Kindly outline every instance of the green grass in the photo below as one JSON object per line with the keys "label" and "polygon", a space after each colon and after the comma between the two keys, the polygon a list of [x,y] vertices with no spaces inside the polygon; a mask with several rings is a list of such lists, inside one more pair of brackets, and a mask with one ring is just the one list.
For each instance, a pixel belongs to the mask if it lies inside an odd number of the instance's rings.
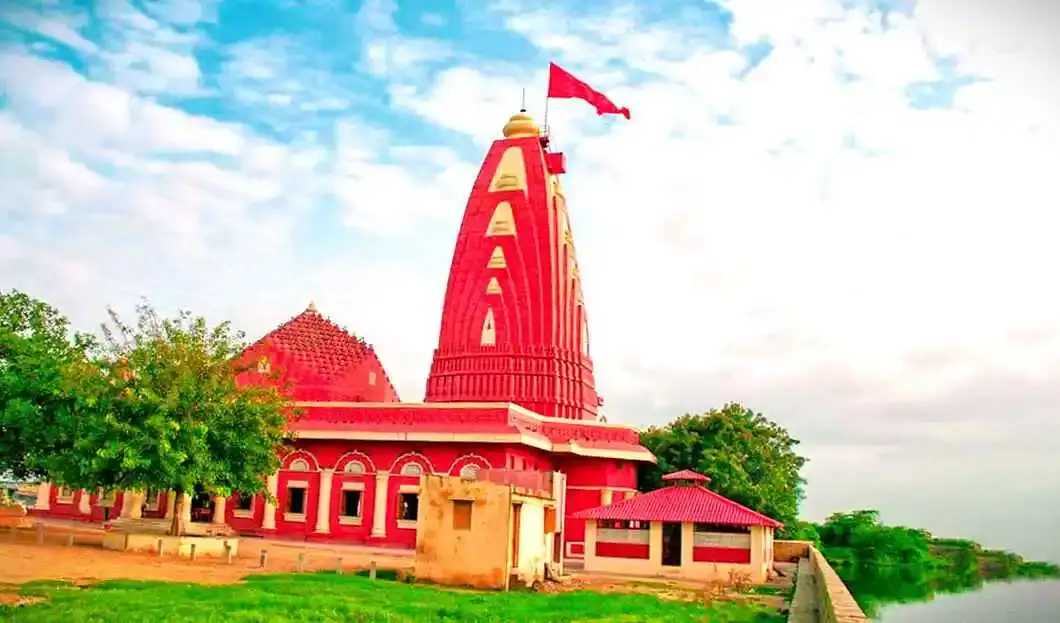
{"label": "green grass", "polygon": [[494,621],[499,622],[579,622],[618,623],[622,622],[773,623],[784,621],[782,616],[760,606],[738,603],[717,603],[709,606],[660,600],[652,595],[574,592],[556,594],[483,592],[454,590],[330,573],[313,574],[261,575],[248,577],[245,584],[220,586],[123,580],[102,582],[83,589],[57,582],[31,582],[20,587],[21,595],[45,597],[42,603],[18,607],[0,607],[0,620],[19,622],[55,621],[65,623],[97,621],[118,621],[125,623],[170,621],[227,623],[299,621],[388,622]]}

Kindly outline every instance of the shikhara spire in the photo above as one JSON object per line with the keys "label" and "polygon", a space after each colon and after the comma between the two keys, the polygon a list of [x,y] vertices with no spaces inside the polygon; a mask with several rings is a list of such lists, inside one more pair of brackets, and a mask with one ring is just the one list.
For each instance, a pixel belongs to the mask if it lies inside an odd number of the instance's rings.
{"label": "shikhara spire", "polygon": [[545,152],[537,125],[524,111],[512,116],[503,129],[504,138],[491,144],[470,195],[456,243],[443,308],[439,341],[427,385],[426,402],[514,402],[544,415],[576,419],[595,419],[600,401],[595,389],[588,342],[588,326],[574,244],[560,176],[564,171],[563,154]]}

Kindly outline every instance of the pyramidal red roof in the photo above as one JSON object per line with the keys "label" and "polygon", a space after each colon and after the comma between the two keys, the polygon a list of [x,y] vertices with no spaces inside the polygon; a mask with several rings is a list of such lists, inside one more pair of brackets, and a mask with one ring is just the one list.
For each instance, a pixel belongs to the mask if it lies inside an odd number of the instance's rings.
{"label": "pyramidal red roof", "polygon": [[[366,396],[362,399],[382,402],[384,395],[397,400],[396,392],[373,348],[364,341],[335,324],[320,314],[312,303],[306,310],[264,336],[244,351],[255,356],[264,355],[284,369],[286,374],[295,387],[295,393],[299,395],[299,387],[332,387],[334,391],[344,394],[356,389],[360,394],[362,389],[380,396]],[[375,388],[360,387],[364,382],[347,378],[351,372],[367,365],[379,372]],[[352,383],[358,387],[340,387]]]}
{"label": "pyramidal red roof", "polygon": [[709,482],[711,478],[692,470],[686,469],[666,474],[660,479],[667,482],[679,481],[702,482]]}
{"label": "pyramidal red roof", "polygon": [[[608,505],[581,511],[573,515],[577,519],[657,521],[683,523],[689,522],[722,525],[782,527],[781,523],[696,484],[692,485],[672,485]],[[686,470],[695,477],[707,478],[700,474]],[[686,476],[672,480],[695,480]]]}

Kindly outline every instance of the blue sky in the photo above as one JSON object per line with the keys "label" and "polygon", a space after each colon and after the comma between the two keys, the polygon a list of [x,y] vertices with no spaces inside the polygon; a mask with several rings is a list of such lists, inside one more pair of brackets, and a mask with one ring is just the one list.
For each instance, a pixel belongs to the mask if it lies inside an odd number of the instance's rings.
{"label": "blue sky", "polygon": [[237,324],[255,338],[315,302],[323,312],[375,344],[404,398],[421,398],[456,228],[480,159],[527,88],[530,112],[541,117],[547,62],[554,60],[633,110],[633,119],[601,118],[576,101],[555,102],[549,111],[555,146],[568,153],[567,191],[591,321],[592,354],[610,419],[644,425],[740,399],[801,437],[810,457],[807,514],[879,506],[887,518],[1060,560],[1060,550],[1038,542],[1059,523],[1060,472],[1055,457],[1060,295],[1047,287],[1060,256],[1053,241],[1060,195],[1049,163],[1060,161],[1060,90],[1045,59],[1060,56],[1033,16],[977,1],[845,2],[839,0],[579,3],[485,2],[233,2],[100,0],[96,2],[7,3],[0,11],[0,148],[13,156],[0,161],[0,288],[18,287],[56,304],[83,328],[95,326],[108,304],[127,312],[141,295],[167,311],[180,307]]}

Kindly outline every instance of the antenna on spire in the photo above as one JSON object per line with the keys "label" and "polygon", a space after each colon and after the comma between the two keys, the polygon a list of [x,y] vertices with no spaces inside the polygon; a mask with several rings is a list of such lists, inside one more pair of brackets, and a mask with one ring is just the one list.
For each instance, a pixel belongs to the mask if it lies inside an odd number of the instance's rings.
{"label": "antenna on spire", "polygon": [[523,89],[522,87],[521,107],[520,112],[526,112],[526,91],[525,86]]}

